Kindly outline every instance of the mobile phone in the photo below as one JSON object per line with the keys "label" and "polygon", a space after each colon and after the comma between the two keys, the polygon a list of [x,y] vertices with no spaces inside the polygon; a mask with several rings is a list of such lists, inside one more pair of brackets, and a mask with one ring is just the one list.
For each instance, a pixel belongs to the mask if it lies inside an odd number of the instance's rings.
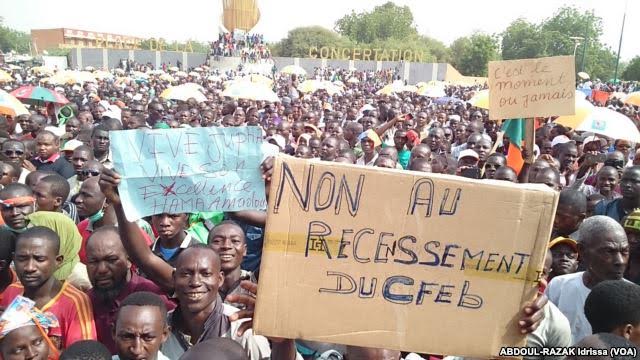
{"label": "mobile phone", "polygon": [[468,178],[475,179],[480,179],[480,168],[474,167],[470,168],[466,168],[461,171],[461,176]]}
{"label": "mobile phone", "polygon": [[604,163],[607,157],[607,155],[602,153],[601,154],[595,155],[596,161],[598,163]]}

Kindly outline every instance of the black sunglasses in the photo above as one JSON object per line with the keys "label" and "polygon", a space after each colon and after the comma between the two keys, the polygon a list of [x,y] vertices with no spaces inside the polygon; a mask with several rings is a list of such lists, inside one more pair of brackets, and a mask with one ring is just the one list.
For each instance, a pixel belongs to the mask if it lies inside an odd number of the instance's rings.
{"label": "black sunglasses", "polygon": [[94,170],[83,170],[82,169],[81,174],[86,177],[89,176],[98,176],[100,175],[100,171]]}
{"label": "black sunglasses", "polygon": [[5,150],[4,153],[6,156],[10,156],[14,155],[21,156],[24,154],[24,151],[18,150]]}

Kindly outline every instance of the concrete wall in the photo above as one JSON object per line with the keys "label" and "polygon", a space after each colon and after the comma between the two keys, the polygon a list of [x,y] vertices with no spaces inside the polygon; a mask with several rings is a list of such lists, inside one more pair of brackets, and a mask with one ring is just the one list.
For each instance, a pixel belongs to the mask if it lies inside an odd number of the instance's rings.
{"label": "concrete wall", "polygon": [[[354,67],[359,71],[397,70],[398,75],[409,83],[414,84],[422,81],[439,80],[456,80],[460,77],[466,79],[448,64],[444,63],[415,63],[388,61],[358,61],[312,58],[279,58],[273,58],[276,68],[281,69],[288,65],[298,65],[305,69],[308,73],[313,71],[315,67],[324,67],[329,66],[333,67],[346,68]],[[178,59],[182,64],[183,71],[207,63],[207,54],[199,53],[188,53],[168,51],[128,50],[106,49],[76,48],[71,51],[70,66],[83,68],[89,66],[100,68],[117,66],[120,59],[132,59],[139,63],[150,63],[159,68],[163,62],[170,66],[176,66]],[[240,58],[222,57],[217,61],[210,59],[209,65],[224,71],[237,68],[240,63]],[[272,65],[268,63],[260,64],[244,64],[245,68],[270,73]]]}

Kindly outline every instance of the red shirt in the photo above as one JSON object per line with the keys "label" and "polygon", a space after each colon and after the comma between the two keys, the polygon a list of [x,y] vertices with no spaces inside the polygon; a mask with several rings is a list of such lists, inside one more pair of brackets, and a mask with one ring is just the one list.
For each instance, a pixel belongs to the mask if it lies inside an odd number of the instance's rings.
{"label": "red shirt", "polygon": [[[76,288],[68,282],[64,282],[60,291],[46,304],[40,310],[45,312],[49,312],[55,315],[60,325],[61,336],[62,340],[62,347],[65,348],[78,341],[83,340],[96,340],[96,328],[94,323],[92,307],[88,296]],[[4,291],[2,301],[0,301],[1,306],[6,308],[14,299],[17,295],[22,295],[24,290],[23,286],[19,284],[12,284]]]}
{"label": "red shirt", "polygon": [[94,289],[89,290],[88,295],[93,307],[95,324],[96,325],[98,341],[105,345],[113,355],[117,354],[117,349],[114,341],[112,337],[112,326],[116,321],[117,312],[122,301],[129,295],[135,292],[146,291],[154,293],[160,296],[164,302],[168,311],[173,310],[176,306],[155,283],[136,274],[131,271],[131,278],[113,301],[109,303],[106,303],[96,295]]}

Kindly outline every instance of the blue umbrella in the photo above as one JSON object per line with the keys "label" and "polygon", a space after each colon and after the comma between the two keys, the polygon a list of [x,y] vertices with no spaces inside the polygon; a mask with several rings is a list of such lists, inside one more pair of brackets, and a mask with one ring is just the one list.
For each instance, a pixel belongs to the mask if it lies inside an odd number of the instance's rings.
{"label": "blue umbrella", "polygon": [[440,97],[435,100],[435,103],[439,105],[444,105],[450,103],[448,102],[458,103],[462,103],[463,101],[455,97]]}

